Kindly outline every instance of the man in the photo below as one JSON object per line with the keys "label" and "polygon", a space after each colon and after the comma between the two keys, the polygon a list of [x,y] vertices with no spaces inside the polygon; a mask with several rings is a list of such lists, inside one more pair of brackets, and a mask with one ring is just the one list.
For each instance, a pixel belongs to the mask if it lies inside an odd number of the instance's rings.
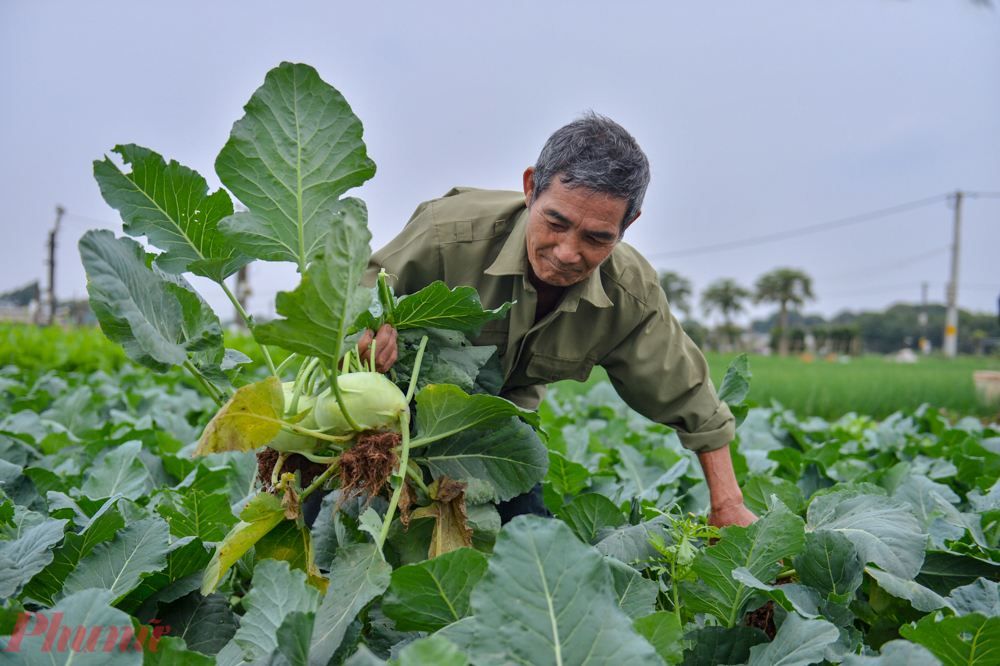
{"label": "man", "polygon": [[[371,287],[384,267],[397,294],[411,294],[439,279],[449,286],[475,286],[485,307],[495,308],[507,301],[515,302],[507,318],[488,323],[473,344],[497,346],[505,379],[501,395],[526,409],[537,409],[548,383],[565,379],[586,380],[595,364],[605,368],[615,389],[631,407],[654,421],[675,427],[683,445],[697,453],[711,493],[710,525],[748,525],[756,519],[746,508],[734,474],[728,444],[735,438],[734,418],[711,384],[705,359],[670,312],[655,270],[631,247],[621,242],[625,230],[638,218],[650,175],[648,160],[632,136],[610,119],[590,113],[553,133],[535,164],[523,173],[523,193],[455,188],[439,199],[422,203],[397,238],[373,255],[362,283]],[[370,330],[359,344],[365,350],[376,337],[377,369],[385,373],[396,359],[396,333],[384,325],[375,336]],[[505,519],[522,512],[544,513],[540,487],[500,508]]]}

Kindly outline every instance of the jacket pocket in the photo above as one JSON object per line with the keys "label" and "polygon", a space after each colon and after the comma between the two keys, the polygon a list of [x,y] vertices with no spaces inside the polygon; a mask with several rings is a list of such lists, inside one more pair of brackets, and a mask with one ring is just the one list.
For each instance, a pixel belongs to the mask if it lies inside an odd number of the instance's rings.
{"label": "jacket pocket", "polygon": [[525,375],[530,378],[543,380],[548,383],[569,379],[583,382],[588,379],[596,362],[596,358],[588,356],[581,358],[567,358],[537,353],[533,353],[525,369]]}

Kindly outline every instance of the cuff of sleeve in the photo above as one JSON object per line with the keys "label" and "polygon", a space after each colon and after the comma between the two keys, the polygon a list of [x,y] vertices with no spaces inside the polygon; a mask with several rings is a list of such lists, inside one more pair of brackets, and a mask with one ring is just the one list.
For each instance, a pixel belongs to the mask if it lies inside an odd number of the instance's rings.
{"label": "cuff of sleeve", "polygon": [[735,438],[735,420],[727,404],[721,402],[719,407],[711,418],[694,432],[688,433],[678,429],[677,433],[682,445],[687,449],[697,453],[705,453],[719,449],[729,445]]}

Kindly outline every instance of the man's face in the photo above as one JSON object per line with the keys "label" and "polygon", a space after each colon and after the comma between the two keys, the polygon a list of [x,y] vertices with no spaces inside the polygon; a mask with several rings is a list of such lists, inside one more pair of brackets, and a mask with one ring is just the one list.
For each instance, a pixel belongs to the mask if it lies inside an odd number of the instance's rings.
{"label": "man's face", "polygon": [[[581,187],[571,188],[561,182],[560,175],[552,178],[548,188],[531,203],[527,231],[527,253],[534,275],[543,282],[553,286],[566,287],[586,279],[607,259],[620,239],[620,226],[627,208],[627,200]],[[527,204],[534,192],[533,166],[524,172],[524,188]]]}

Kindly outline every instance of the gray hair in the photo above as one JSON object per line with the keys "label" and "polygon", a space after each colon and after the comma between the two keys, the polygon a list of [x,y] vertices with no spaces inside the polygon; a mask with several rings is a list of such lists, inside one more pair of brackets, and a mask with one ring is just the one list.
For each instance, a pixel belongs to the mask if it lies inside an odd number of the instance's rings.
{"label": "gray hair", "polygon": [[625,227],[639,214],[650,179],[649,160],[632,135],[610,118],[589,111],[580,118],[560,128],[549,137],[535,164],[533,201],[550,186],[552,178],[559,174],[561,182],[571,188],[579,186],[627,200],[628,204],[621,226],[620,235],[624,235]]}

